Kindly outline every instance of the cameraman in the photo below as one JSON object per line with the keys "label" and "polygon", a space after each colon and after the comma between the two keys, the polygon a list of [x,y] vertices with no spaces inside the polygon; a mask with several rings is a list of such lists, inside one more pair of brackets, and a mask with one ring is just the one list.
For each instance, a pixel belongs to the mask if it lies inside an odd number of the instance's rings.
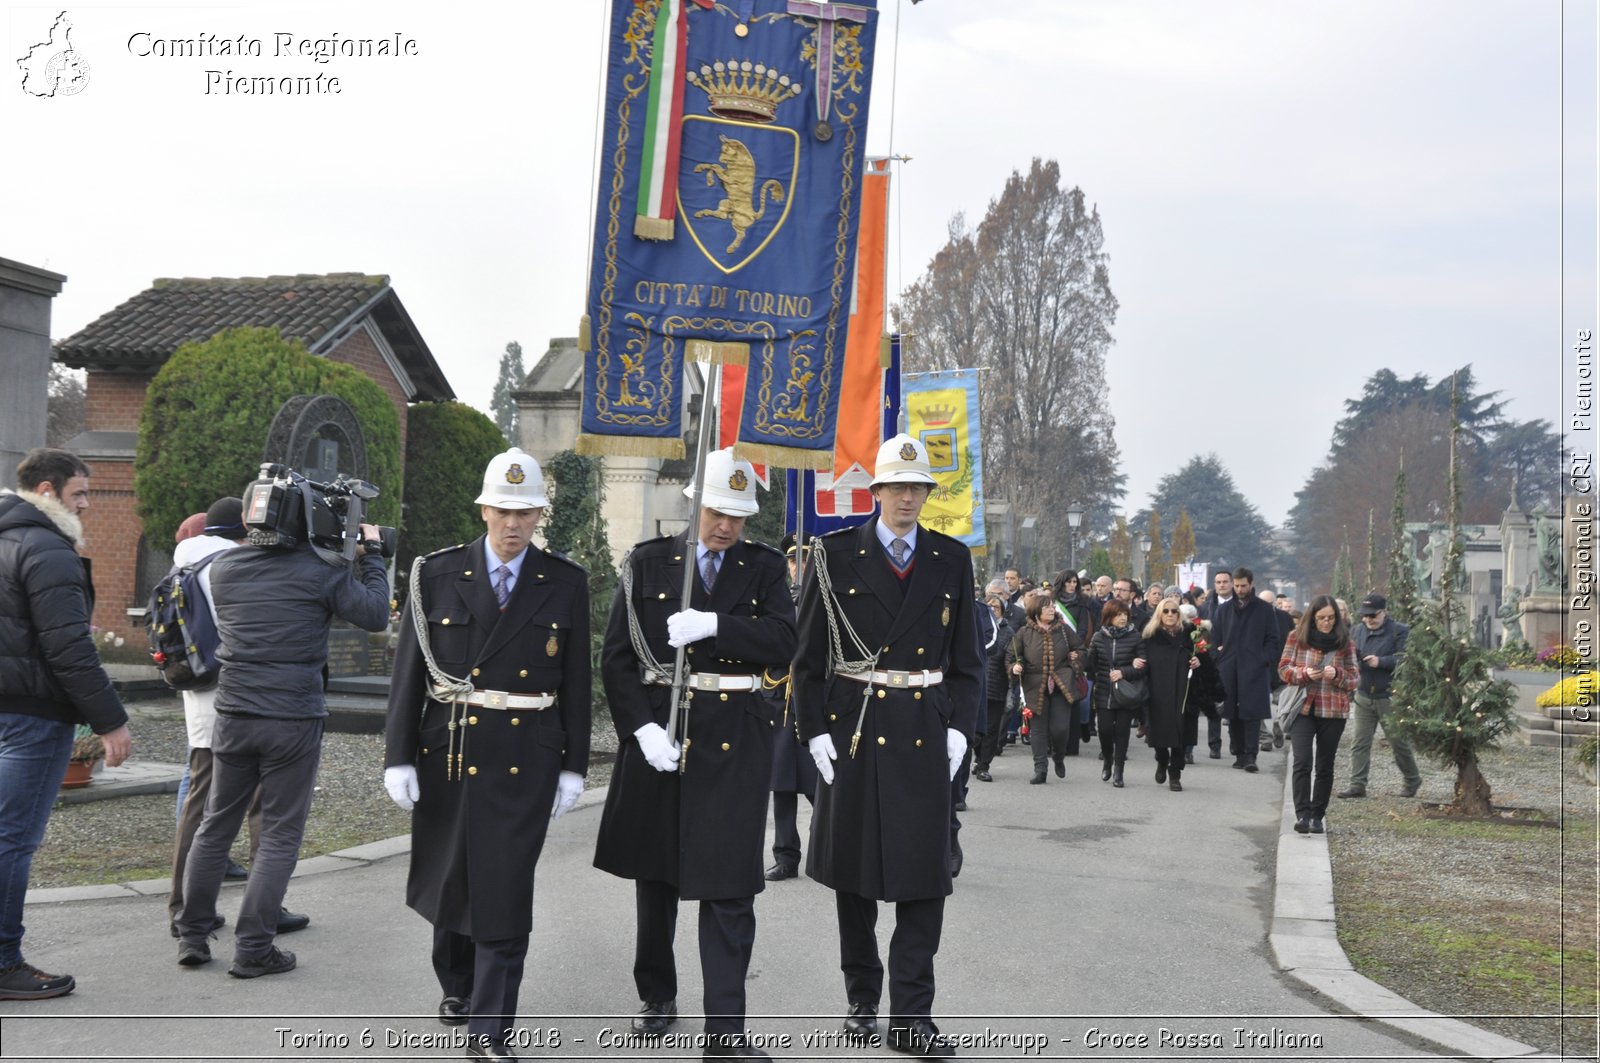
{"label": "cameraman", "polygon": [[251,547],[228,551],[210,565],[211,595],[218,623],[220,672],[216,702],[218,717],[213,736],[213,780],[204,815],[190,850],[183,886],[183,906],[176,920],[180,934],[178,964],[195,967],[211,960],[207,939],[216,921],[216,903],[232,843],[259,784],[263,826],[236,922],[233,977],[250,978],[293,970],[296,956],[273,945],[288,880],[296,865],[318,765],[325,717],[324,678],[331,621],[336,616],[371,632],[384,631],[389,619],[389,593],[378,528],[363,522],[355,567],[325,562],[302,535],[291,538],[251,532]]}

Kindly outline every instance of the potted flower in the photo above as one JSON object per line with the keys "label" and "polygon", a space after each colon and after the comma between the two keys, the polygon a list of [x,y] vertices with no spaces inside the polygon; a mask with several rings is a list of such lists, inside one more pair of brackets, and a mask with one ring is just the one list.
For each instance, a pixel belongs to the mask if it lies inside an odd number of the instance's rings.
{"label": "potted flower", "polygon": [[63,789],[81,788],[90,784],[93,775],[104,758],[104,747],[100,736],[95,734],[85,725],[78,725],[75,735],[66,775],[61,785]]}

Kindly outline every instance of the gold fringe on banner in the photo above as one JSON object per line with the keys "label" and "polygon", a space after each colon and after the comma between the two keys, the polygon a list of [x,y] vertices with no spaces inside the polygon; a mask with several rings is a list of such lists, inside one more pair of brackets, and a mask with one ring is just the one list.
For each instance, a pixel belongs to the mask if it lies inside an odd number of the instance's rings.
{"label": "gold fringe on banner", "polygon": [[827,471],[833,468],[834,450],[819,451],[768,444],[751,443],[741,441],[734,444],[734,456],[738,459],[783,468],[806,469],[816,471]]}
{"label": "gold fringe on banner", "polygon": [[892,341],[891,334],[887,333],[883,333],[880,338],[879,354],[880,368],[889,368],[892,363]]}
{"label": "gold fringe on banner", "polygon": [[969,552],[972,557],[977,558],[986,557],[988,553],[988,549],[986,544],[977,544],[979,545],[969,546]]}
{"label": "gold fringe on banner", "polygon": [[575,450],[581,455],[659,458],[670,460],[685,458],[685,449],[681,438],[662,438],[638,436],[620,436],[580,433],[575,444]]}
{"label": "gold fringe on banner", "polygon": [[588,353],[591,349],[591,315],[585,314],[580,317],[578,328],[578,348],[581,353]]}
{"label": "gold fringe on banner", "polygon": [[745,366],[749,365],[749,343],[733,341],[722,342],[699,339],[687,339],[685,343],[685,357],[703,363]]}
{"label": "gold fringe on banner", "polygon": [[653,217],[645,215],[636,215],[634,223],[634,234],[637,238],[658,241],[669,241],[674,238],[675,224],[673,220]]}

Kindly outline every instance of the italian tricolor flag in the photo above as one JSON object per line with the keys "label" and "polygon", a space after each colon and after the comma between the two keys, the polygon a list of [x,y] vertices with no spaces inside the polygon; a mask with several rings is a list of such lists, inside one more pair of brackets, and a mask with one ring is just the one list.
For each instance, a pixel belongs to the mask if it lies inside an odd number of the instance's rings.
{"label": "italian tricolor flag", "polygon": [[685,81],[682,70],[687,55],[687,0],[662,0],[656,21],[639,180],[634,234],[641,239],[672,240],[676,207],[681,125]]}

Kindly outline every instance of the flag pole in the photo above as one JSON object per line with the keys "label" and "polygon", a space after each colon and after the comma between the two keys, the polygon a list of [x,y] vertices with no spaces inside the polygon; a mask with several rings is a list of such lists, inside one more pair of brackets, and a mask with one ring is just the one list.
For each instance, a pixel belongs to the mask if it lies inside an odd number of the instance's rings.
{"label": "flag pole", "polygon": [[[715,410],[714,401],[720,387],[721,363],[716,361],[707,372],[698,436],[692,499],[692,510],[689,520],[680,606],[687,609],[691,600],[693,582],[697,572],[696,556],[697,528],[703,502],[705,467]],[[679,740],[680,706],[683,706],[679,769],[680,775],[686,771],[689,742],[687,735],[687,708],[684,697],[687,685],[686,646],[680,646],[676,649],[667,732],[670,740]]]}

